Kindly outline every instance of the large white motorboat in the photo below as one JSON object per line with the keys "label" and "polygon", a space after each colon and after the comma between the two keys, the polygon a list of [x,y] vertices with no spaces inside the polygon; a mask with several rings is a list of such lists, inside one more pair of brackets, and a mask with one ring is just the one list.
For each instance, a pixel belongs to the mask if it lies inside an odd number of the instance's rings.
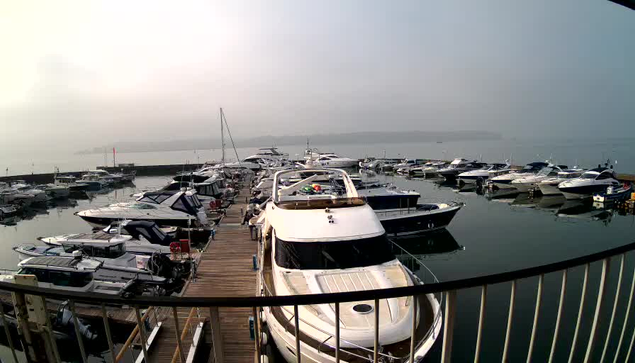
{"label": "large white motorboat", "polygon": [[540,182],[548,178],[557,177],[558,173],[562,172],[563,170],[567,169],[567,165],[557,165],[549,164],[549,165],[538,172],[538,173],[529,175],[521,178],[518,178],[512,181],[512,186],[521,192],[524,193],[537,189]]}
{"label": "large white motorboat", "polygon": [[511,171],[511,172],[493,177],[494,178],[490,177],[490,181],[492,185],[500,189],[516,189],[512,182],[514,180],[523,178],[528,177],[535,174],[539,172],[544,168],[549,166],[549,162],[533,162],[526,165],[521,169],[517,171]]}
{"label": "large white motorboat", "polygon": [[591,198],[593,194],[598,193],[605,192],[610,185],[615,188],[619,188],[622,184],[617,180],[617,176],[612,168],[604,167],[600,167],[586,171],[578,178],[564,181],[558,185],[558,188],[567,200],[576,199],[582,199]]}
{"label": "large white motorboat", "polygon": [[581,176],[584,171],[583,169],[569,169],[563,170],[558,173],[556,177],[550,177],[543,180],[538,183],[538,187],[543,195],[543,196],[558,195],[562,194],[558,188],[558,185],[563,182],[568,180],[577,178]]}
{"label": "large white motorboat", "polygon": [[320,153],[318,158],[315,161],[325,168],[352,168],[358,166],[359,160],[345,157],[341,157],[334,153]]}
{"label": "large white motorboat", "polygon": [[288,160],[290,154],[286,153],[280,153],[276,147],[270,147],[268,148],[260,148],[257,153],[248,157],[242,160],[243,162],[264,163],[268,163],[271,161],[279,161]]}
{"label": "large white motorboat", "polygon": [[511,167],[509,163],[493,163],[485,166],[479,169],[475,170],[468,171],[458,174],[458,181],[460,185],[462,183],[467,184],[478,184],[483,185],[494,172],[499,172],[501,176],[505,171],[509,171]]}
{"label": "large white motorboat", "polygon": [[[279,180],[293,171],[280,171],[274,177],[273,200],[266,205],[262,223],[261,280],[263,294],[268,296],[330,293],[403,287],[422,283],[419,279],[395,258],[385,232],[375,213],[358,194],[348,174],[336,168],[335,172],[341,175],[345,189],[339,194],[298,194],[305,186],[310,185],[328,171],[320,170],[302,171],[313,175],[291,185],[283,187]],[[333,304],[302,305],[298,307],[298,318],[300,322],[300,345],[302,361],[319,362],[334,362],[334,337],[335,324],[340,324],[341,362],[372,362],[374,338],[374,303],[370,301],[340,303],[341,315],[336,323]],[[418,297],[418,304],[412,304],[412,297],[404,297],[380,300],[378,309],[380,358],[392,362],[406,362],[409,357],[413,317],[416,309],[416,328],[414,361],[418,361],[426,355],[439,335],[442,323],[439,302],[432,294]],[[287,362],[297,362],[293,306],[264,307],[264,314],[272,338]]]}
{"label": "large white motorboat", "polygon": [[133,202],[112,204],[101,208],[85,210],[75,213],[90,224],[96,227],[104,227],[119,220],[141,220],[152,221],[161,226],[191,227],[200,226],[208,226],[208,220],[203,207],[195,194],[189,191],[166,191],[162,192],[148,192]]}

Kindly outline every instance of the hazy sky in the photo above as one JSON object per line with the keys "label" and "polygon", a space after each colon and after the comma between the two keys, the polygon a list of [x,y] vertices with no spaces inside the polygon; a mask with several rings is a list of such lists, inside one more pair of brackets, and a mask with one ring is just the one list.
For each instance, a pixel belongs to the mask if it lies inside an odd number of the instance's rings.
{"label": "hazy sky", "polygon": [[223,106],[234,135],[326,133],[365,130],[452,130],[481,129],[501,132],[506,136],[616,136],[633,135],[635,80],[635,12],[604,0],[498,1],[250,1],[50,1],[0,0],[0,149],[55,145],[76,150],[117,141],[142,139],[218,137],[218,107]]}

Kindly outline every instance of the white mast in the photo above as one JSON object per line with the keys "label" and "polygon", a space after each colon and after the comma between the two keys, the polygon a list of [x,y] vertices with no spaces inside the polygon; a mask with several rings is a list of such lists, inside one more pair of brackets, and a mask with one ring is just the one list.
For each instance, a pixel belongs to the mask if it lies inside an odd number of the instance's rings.
{"label": "white mast", "polygon": [[222,153],[221,162],[224,166],[225,162],[225,151],[224,134],[223,119],[223,115],[222,106],[220,109],[220,114],[221,134],[221,143]]}

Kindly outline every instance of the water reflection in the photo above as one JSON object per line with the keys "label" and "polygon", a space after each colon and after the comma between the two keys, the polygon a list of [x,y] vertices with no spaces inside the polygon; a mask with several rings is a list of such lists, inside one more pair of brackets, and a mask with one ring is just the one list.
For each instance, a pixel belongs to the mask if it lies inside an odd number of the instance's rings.
{"label": "water reflection", "polygon": [[606,226],[610,223],[615,212],[615,211],[608,206],[602,205],[596,205],[590,200],[567,200],[563,205],[559,207],[556,213],[557,217],[571,219],[577,219],[597,221],[602,221]]}

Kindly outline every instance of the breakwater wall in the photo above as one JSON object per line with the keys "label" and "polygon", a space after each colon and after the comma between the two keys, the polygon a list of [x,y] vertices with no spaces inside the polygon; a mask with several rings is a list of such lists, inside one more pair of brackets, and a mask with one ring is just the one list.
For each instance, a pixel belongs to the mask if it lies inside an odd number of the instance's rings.
{"label": "breakwater wall", "polygon": [[[168,165],[122,165],[115,167],[108,167],[98,166],[97,169],[105,170],[111,173],[119,172],[128,173],[135,171],[137,176],[160,176],[175,175],[180,172],[186,172],[193,171],[201,167],[204,164],[170,164]],[[18,180],[23,180],[28,183],[39,184],[53,183],[55,174],[53,173],[43,173],[41,174],[29,174],[0,177],[0,181],[5,182],[10,182]],[[87,171],[76,171],[74,172],[65,172],[59,174],[61,175],[73,175],[79,177]]]}

